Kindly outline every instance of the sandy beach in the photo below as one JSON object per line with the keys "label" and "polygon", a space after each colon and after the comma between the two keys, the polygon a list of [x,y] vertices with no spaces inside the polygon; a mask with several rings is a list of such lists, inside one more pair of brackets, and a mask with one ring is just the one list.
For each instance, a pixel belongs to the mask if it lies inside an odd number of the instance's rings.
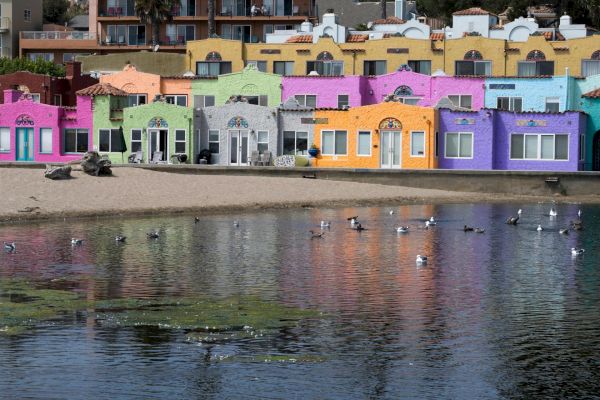
{"label": "sandy beach", "polygon": [[357,206],[383,204],[445,203],[488,201],[535,200],[550,200],[546,198],[532,198],[414,188],[338,181],[250,176],[191,175],[132,168],[114,168],[112,177],[91,177],[80,171],[73,171],[73,180],[53,181],[44,178],[41,169],[1,168],[0,173],[0,222],[7,222],[21,220],[77,217],[135,215],[140,214],[163,214],[177,212],[213,213],[232,210],[313,206]]}

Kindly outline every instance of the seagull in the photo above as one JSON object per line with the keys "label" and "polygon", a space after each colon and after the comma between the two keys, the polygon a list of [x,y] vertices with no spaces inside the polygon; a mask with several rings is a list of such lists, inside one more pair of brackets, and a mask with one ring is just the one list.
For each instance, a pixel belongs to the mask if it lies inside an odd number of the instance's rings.
{"label": "seagull", "polygon": [[118,242],[124,242],[126,241],[126,237],[124,236],[119,235],[115,236],[115,241]]}
{"label": "seagull", "polygon": [[199,217],[195,217],[195,219],[194,217],[195,223],[199,223],[200,222],[200,218]]}
{"label": "seagull", "polygon": [[358,223],[358,216],[356,216],[346,219],[349,220],[351,225],[354,225]]}
{"label": "seagull", "polygon": [[362,231],[367,229],[365,227],[364,229],[360,223],[359,223],[357,223],[353,229],[358,231]]}
{"label": "seagull", "polygon": [[543,231],[543,229],[541,225],[538,225],[537,229],[535,229],[539,232]]}
{"label": "seagull", "polygon": [[517,225],[518,221],[520,217],[514,217],[510,216],[506,221],[506,224],[513,225]]}
{"label": "seagull", "polygon": [[308,231],[311,233],[311,239],[320,239],[324,237],[325,233],[321,232],[318,233],[312,230]]}
{"label": "seagull", "polygon": [[578,214],[579,219],[581,219],[581,217],[582,213],[580,209],[579,209],[577,214]]}
{"label": "seagull", "polygon": [[358,220],[358,216],[351,216],[353,217],[348,217],[347,220],[350,221],[354,220],[356,221]]}
{"label": "seagull", "polygon": [[321,228],[330,228],[331,224],[331,222],[329,221],[324,221],[322,220],[320,224]]}
{"label": "seagull", "polygon": [[519,209],[517,213],[519,216],[520,217],[522,213],[522,209]]}
{"label": "seagull", "polygon": [[557,211],[553,208],[551,208],[549,212],[549,216],[552,217],[556,217],[557,215]]}
{"label": "seagull", "polygon": [[83,243],[83,239],[79,239],[73,238],[71,240],[71,244],[77,246],[82,244]]}
{"label": "seagull", "polygon": [[465,231],[463,232],[474,231],[474,228],[472,227],[470,227],[466,225],[465,224],[463,230]]}
{"label": "seagull", "polygon": [[429,222],[435,224],[435,220],[433,216],[431,216],[429,220]]}
{"label": "seagull", "polygon": [[392,211],[391,209],[389,212],[390,215],[393,215],[394,213],[393,209]]}
{"label": "seagull", "polygon": [[585,251],[585,249],[581,248],[571,248],[571,254],[574,256],[582,255]]}
{"label": "seagull", "polygon": [[426,228],[430,227],[431,226],[436,226],[436,222],[435,221],[427,220],[425,224]]}
{"label": "seagull", "polygon": [[426,264],[428,260],[428,257],[426,256],[417,255],[416,258],[416,263],[419,264]]}
{"label": "seagull", "polygon": [[239,227],[239,221],[235,220],[233,223],[234,227]]}
{"label": "seagull", "polygon": [[397,233],[408,233],[409,229],[409,227],[407,226],[401,226],[397,228]]}
{"label": "seagull", "polygon": [[567,228],[563,229],[560,229],[559,232],[560,234],[567,235],[569,234],[569,229]]}
{"label": "seagull", "polygon": [[485,229],[477,227],[475,229],[474,227],[474,232],[477,233],[484,233],[485,231]]}
{"label": "seagull", "polygon": [[160,236],[159,232],[155,231],[147,233],[147,237],[150,239],[158,239]]}
{"label": "seagull", "polygon": [[16,251],[16,246],[15,242],[7,243],[9,242],[3,242],[4,250],[8,252],[12,252]]}

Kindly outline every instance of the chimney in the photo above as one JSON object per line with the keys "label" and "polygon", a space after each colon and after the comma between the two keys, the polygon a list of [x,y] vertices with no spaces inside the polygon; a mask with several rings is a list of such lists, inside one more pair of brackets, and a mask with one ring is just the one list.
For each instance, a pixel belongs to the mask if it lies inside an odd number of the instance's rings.
{"label": "chimney", "polygon": [[81,75],[81,62],[77,61],[71,61],[66,63],[66,77],[72,77],[70,78],[76,77],[80,77]]}
{"label": "chimney", "polygon": [[8,90],[4,90],[4,104],[14,103],[19,100],[19,99],[23,93],[23,92],[20,91],[15,89],[6,89]]}

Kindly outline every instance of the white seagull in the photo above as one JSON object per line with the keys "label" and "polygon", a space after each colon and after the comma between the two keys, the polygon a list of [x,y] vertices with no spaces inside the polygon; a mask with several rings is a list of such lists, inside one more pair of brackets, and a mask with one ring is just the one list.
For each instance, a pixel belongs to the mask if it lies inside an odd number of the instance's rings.
{"label": "white seagull", "polygon": [[552,217],[556,217],[557,215],[557,211],[553,208],[551,208],[549,212],[549,216]]}
{"label": "white seagull", "polygon": [[517,213],[520,217],[522,213],[522,209],[519,209]]}
{"label": "white seagull", "polygon": [[537,229],[535,229],[539,232],[543,231],[543,229],[541,225],[538,225]]}
{"label": "white seagull", "polygon": [[436,226],[436,222],[434,221],[429,220],[428,222],[427,220],[425,224],[426,228],[427,228],[431,226]]}
{"label": "white seagull", "polygon": [[3,242],[4,249],[8,252],[12,252],[16,251],[16,246],[15,242],[7,243],[9,242]]}
{"label": "white seagull", "polygon": [[323,221],[323,219],[320,223],[321,228],[330,228],[331,224],[331,222],[329,221]]}
{"label": "white seagull", "polygon": [[239,221],[235,220],[233,223],[234,227],[239,227]]}
{"label": "white seagull", "polygon": [[409,229],[409,227],[407,226],[401,226],[397,228],[397,233],[408,233]]}
{"label": "white seagull", "polygon": [[77,246],[82,244],[83,243],[83,239],[79,239],[73,238],[71,240],[71,244]]}
{"label": "white seagull", "polygon": [[428,257],[427,256],[417,255],[416,259],[416,263],[419,264],[426,264],[428,259]]}
{"label": "white seagull", "polygon": [[392,211],[391,209],[389,212],[390,215],[393,215],[394,213],[393,209]]}
{"label": "white seagull", "polygon": [[579,208],[577,215],[578,213],[578,216],[581,220],[581,217],[582,213],[580,209]]}
{"label": "white seagull", "polygon": [[124,236],[119,235],[115,236],[115,241],[118,242],[124,242],[126,241],[126,237]]}
{"label": "white seagull", "polygon": [[428,222],[435,223],[435,220],[433,216],[431,216],[429,220],[430,221]]}
{"label": "white seagull", "polygon": [[586,251],[582,248],[571,248],[571,254],[574,256],[581,255]]}

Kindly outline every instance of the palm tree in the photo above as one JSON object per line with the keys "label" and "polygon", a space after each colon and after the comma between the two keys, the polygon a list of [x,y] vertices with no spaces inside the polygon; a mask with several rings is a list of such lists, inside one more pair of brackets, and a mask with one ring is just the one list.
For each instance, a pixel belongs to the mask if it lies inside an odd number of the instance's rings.
{"label": "palm tree", "polygon": [[380,0],[381,16],[382,19],[387,19],[387,7],[386,0]]}
{"label": "palm tree", "polygon": [[159,44],[159,40],[160,24],[164,22],[171,22],[173,19],[173,8],[180,7],[181,3],[180,0],[136,0],[135,5],[135,11],[141,22],[152,26],[152,44],[155,45]]}
{"label": "palm tree", "polygon": [[208,37],[210,38],[216,36],[215,23],[215,0],[208,0]]}

